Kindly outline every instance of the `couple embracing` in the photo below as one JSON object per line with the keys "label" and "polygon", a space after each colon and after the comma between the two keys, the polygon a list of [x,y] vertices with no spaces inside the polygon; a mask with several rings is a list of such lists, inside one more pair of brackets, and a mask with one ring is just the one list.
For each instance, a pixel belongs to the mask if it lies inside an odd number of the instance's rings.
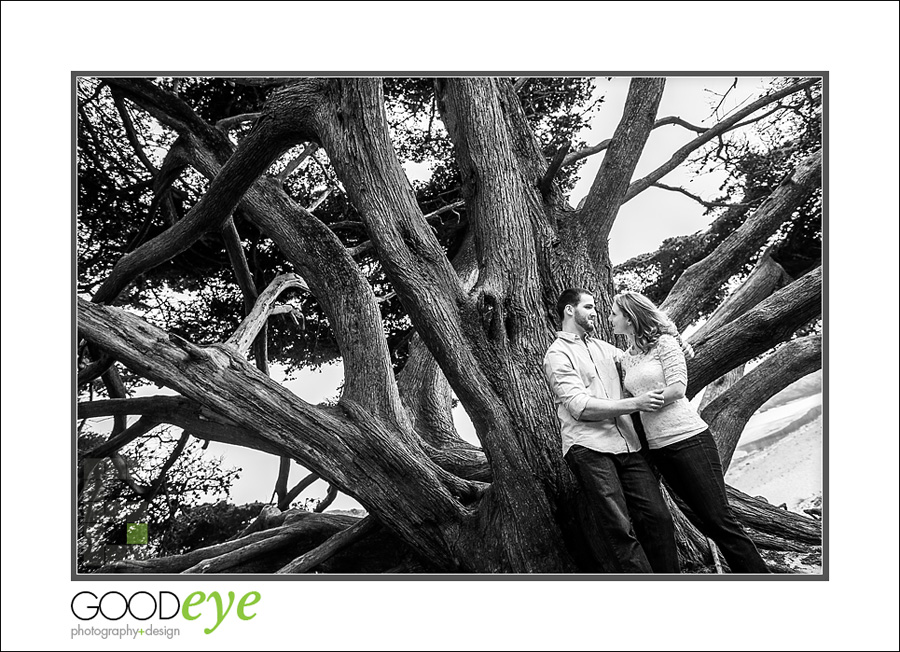
{"label": "couple embracing", "polygon": [[[710,430],[685,398],[687,379],[685,355],[675,326],[649,299],[633,291],[616,295],[608,318],[615,333],[626,337],[629,347],[625,352],[595,337],[598,319],[592,294],[583,288],[571,288],[562,293],[556,305],[562,328],[544,357],[544,372],[554,396],[561,427],[563,455],[579,483],[596,527],[590,543],[596,556],[607,560],[614,573],[676,573],[680,570],[671,515],[666,507],[653,466],[673,493],[691,510],[691,521],[717,544],[733,573],[769,573],[765,563],[731,511],[727,499],[721,463]],[[647,444],[644,452],[630,415],[640,411]]]}

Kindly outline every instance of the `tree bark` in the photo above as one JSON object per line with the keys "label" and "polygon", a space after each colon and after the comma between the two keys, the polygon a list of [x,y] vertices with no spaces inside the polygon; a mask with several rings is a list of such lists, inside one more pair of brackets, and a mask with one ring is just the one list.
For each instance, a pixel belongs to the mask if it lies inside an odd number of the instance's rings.
{"label": "tree bark", "polygon": [[379,526],[375,520],[370,517],[365,517],[350,527],[334,535],[321,545],[298,557],[289,564],[278,570],[276,574],[284,574],[307,573],[342,550],[377,530]]}
{"label": "tree bark", "polygon": [[99,378],[109,370],[116,361],[109,356],[101,355],[99,359],[89,363],[78,371],[77,384],[80,387]]}
{"label": "tree bark", "polygon": [[454,447],[465,443],[459,437],[454,424],[451,408],[451,388],[433,357],[418,335],[414,335],[409,345],[409,354],[406,362],[398,377],[398,387],[402,401],[410,417],[411,424],[427,443],[437,448]]}
{"label": "tree bark", "polygon": [[776,507],[763,500],[749,496],[730,486],[726,486],[729,503],[739,521],[745,526],[767,535],[777,537],[791,541],[814,545],[822,545],[822,530],[821,521]]}
{"label": "tree bark", "polygon": [[[747,278],[713,313],[700,329],[691,336],[693,340],[702,340],[711,332],[748,311],[791,280],[782,267],[770,257],[770,252],[766,250]],[[713,400],[733,386],[744,375],[744,365],[739,365],[706,387],[697,412],[701,413]]]}
{"label": "tree bark", "polygon": [[821,313],[821,266],[771,295],[752,310],[701,339],[692,339],[691,343],[697,355],[687,363],[689,383],[686,394],[690,399],[701,389],[723,373],[763,353],[788,338],[799,328]]}
{"label": "tree bark", "polygon": [[[587,197],[574,215],[563,214],[559,217],[557,239],[551,245],[556,249],[551,266],[552,277],[555,281],[551,295],[546,298],[548,306],[554,306],[558,296],[568,287],[582,287],[592,292],[599,316],[607,315],[612,308],[613,279],[611,262],[609,257],[608,236],[622,204],[638,161],[652,130],[665,82],[662,78],[636,78],[631,82],[624,110]],[[598,335],[609,341],[613,341],[613,333],[607,320],[600,318]]]}
{"label": "tree bark", "polygon": [[[751,497],[726,484],[726,491],[731,509],[749,536],[760,549],[779,551],[812,552],[814,547],[822,544],[821,521],[773,506],[764,500]],[[683,570],[696,570],[711,564],[709,541],[679,508],[679,504],[664,491],[676,528],[676,539]]]}
{"label": "tree bark", "polygon": [[[507,556],[503,563],[524,570],[565,567],[569,563],[544,492],[559,485],[557,477],[563,468],[559,456],[550,454],[544,428],[536,428],[529,410],[507,407],[508,393],[533,406],[538,395],[547,404],[546,389],[540,379],[537,352],[529,338],[538,325],[545,341],[535,273],[520,249],[529,243],[530,230],[521,226],[528,216],[512,215],[504,204],[495,204],[488,211],[487,198],[502,192],[503,201],[532,199],[532,207],[541,208],[537,187],[526,187],[510,159],[492,159],[491,142],[509,143],[498,90],[492,80],[461,81],[447,90],[455,99],[456,127],[448,126],[452,136],[458,128],[466,132],[467,154],[458,154],[458,159],[472,158],[470,195],[467,201],[467,214],[476,231],[476,249],[482,269],[473,296],[468,298],[422,215],[390,143],[379,80],[346,80],[336,81],[329,95],[333,109],[317,113],[315,131],[331,157],[354,205],[360,210],[380,259],[415,326],[473,420],[493,471],[493,483],[480,509],[496,510],[491,522],[507,545],[494,551]],[[477,219],[498,220],[497,212],[516,219],[503,227],[511,238],[502,243],[484,230],[485,242],[479,242]],[[477,106],[491,116],[476,135],[467,116]],[[526,374],[509,352],[518,346],[530,347]],[[520,197],[510,195],[506,183],[524,191]],[[514,275],[507,267],[512,260],[522,262]],[[535,477],[545,479],[545,487],[535,484]],[[308,91],[298,85],[290,90],[300,93]],[[530,422],[515,422],[522,415]]]}
{"label": "tree bark", "polygon": [[[585,215],[586,226],[597,241],[605,243],[625,196],[638,161],[653,127],[665,84],[665,78],[636,78],[631,81],[622,119],[617,127],[582,209]],[[593,247],[594,251],[603,251],[607,247]],[[595,264],[608,264],[608,260],[600,261],[595,260]]]}
{"label": "tree bark", "polygon": [[129,427],[114,436],[110,437],[107,441],[84,454],[83,458],[86,460],[93,460],[98,461],[103,458],[113,455],[119,450],[133,441],[147,433],[160,424],[162,421],[155,418],[144,416],[139,419]]}
{"label": "tree bark", "polygon": [[358,521],[355,517],[298,512],[282,525],[258,532],[251,533],[244,537],[182,554],[148,560],[135,560],[115,563],[111,567],[102,569],[101,572],[129,573],[173,573],[194,572],[214,572],[228,569],[251,558],[270,553],[284,547],[310,548],[320,544],[336,533],[344,530]]}
{"label": "tree bark", "polygon": [[697,412],[702,414],[703,410],[714,400],[725,392],[730,388],[744,375],[746,366],[747,365],[741,364],[728,372],[711,383],[704,388],[701,401],[697,408]]}
{"label": "tree bark", "polygon": [[[245,215],[264,233],[270,237],[307,283],[328,317],[342,354],[346,381],[342,396],[403,427],[408,425],[397,392],[378,305],[369,283],[345,248],[330,229],[291,199],[278,182],[264,177],[252,184],[240,204]],[[122,90],[130,99],[181,134],[186,154],[196,169],[210,179],[216,178],[235,150],[225,135],[199,118],[188,105],[148,81],[130,78],[114,78],[106,81]],[[315,105],[301,101],[297,109],[303,115],[315,111]],[[293,136],[299,143],[314,140],[311,134],[302,132]],[[268,116],[259,121],[275,120]]]}
{"label": "tree bark", "polygon": [[[136,414],[159,423],[166,423],[182,428],[198,438],[257,450],[279,456],[279,450],[275,445],[263,438],[257,437],[250,431],[214,411],[184,397],[158,396],[129,399],[118,399],[84,402],[78,404],[79,418],[94,418],[99,416]],[[85,454],[85,457],[99,457],[105,450],[105,444]],[[119,440],[115,443],[123,447],[129,441]]]}
{"label": "tree bark", "polygon": [[[279,456],[279,450],[273,443],[198,403],[183,397],[160,396],[129,399],[102,400],[78,403],[78,418],[88,419],[102,416],[135,414],[180,427],[198,438],[257,450]],[[491,473],[484,452],[464,442],[451,448],[438,449],[423,442],[424,451],[438,466],[461,479],[482,482],[491,482]],[[301,491],[314,482],[319,476],[312,474],[292,488],[287,496],[292,502]],[[102,447],[87,453],[84,457],[101,457]],[[124,445],[129,442],[115,442]]]}
{"label": "tree bark", "polygon": [[282,455],[279,461],[279,469],[274,488],[274,498],[279,509],[288,509],[290,504],[293,499],[287,500],[289,494],[288,487],[288,482],[290,477],[291,463],[291,459]]}
{"label": "tree bark", "polygon": [[688,268],[675,284],[661,307],[675,323],[681,325],[685,316],[691,312],[691,305],[715,293],[735,270],[736,266],[746,260],[784,223],[789,220],[796,207],[821,186],[821,151],[816,151],[799,164],[794,170],[750,217],[706,258]]}
{"label": "tree bark", "polygon": [[760,258],[749,275],[744,281],[713,313],[710,317],[690,338],[694,341],[705,339],[707,335],[744,314],[776,291],[789,283],[793,280],[785,271],[781,265],[772,259],[770,252],[766,251]]}
{"label": "tree bark", "polygon": [[[591,156],[607,149],[611,143],[612,139],[606,139],[594,145],[586,147],[577,151],[568,153],[565,157],[562,163],[563,167],[570,165],[580,160]],[[667,117],[659,119],[654,122],[653,129],[668,125],[675,124],[700,134],[705,132],[706,128],[695,126],[676,116],[667,116]]]}
{"label": "tree bark", "polygon": [[285,510],[289,509],[290,505],[302,492],[305,489],[319,479],[319,476],[314,473],[310,473],[301,480],[282,496],[279,496],[278,509]]}
{"label": "tree bark", "polygon": [[295,274],[283,274],[272,281],[264,292],[258,298],[253,308],[228,341],[227,345],[231,346],[240,353],[246,355],[257,336],[264,328],[277,299],[284,290],[294,288],[309,289],[305,282]]}
{"label": "tree bark", "polygon": [[[224,244],[235,275],[235,279],[241,290],[244,300],[244,313],[245,317],[251,314],[258,297],[258,292],[242,246],[238,232],[232,217],[223,227],[221,233]],[[257,368],[268,375],[267,326],[263,323],[253,344]]]}
{"label": "tree bark", "polygon": [[[279,454],[290,456],[352,496],[364,496],[366,507],[433,562],[452,569],[464,561],[473,562],[473,551],[458,550],[458,535],[468,511],[451,496],[444,483],[448,476],[420,451],[409,446],[386,426],[348,404],[343,415],[312,407],[255,369],[226,346],[198,347],[179,338],[172,340],[165,333],[127,313],[79,300],[79,322],[81,333],[101,347],[112,352],[137,373],[171,387],[237,423]],[[405,478],[401,485],[395,481],[396,476]]]}
{"label": "tree bark", "polygon": [[221,174],[213,180],[208,191],[186,216],[166,231],[121,258],[93,297],[95,303],[112,303],[136,276],[170,259],[189,248],[199,237],[210,230],[222,228],[249,187],[287,147],[287,142],[278,134],[262,128],[245,139],[235,156],[227,162]]}

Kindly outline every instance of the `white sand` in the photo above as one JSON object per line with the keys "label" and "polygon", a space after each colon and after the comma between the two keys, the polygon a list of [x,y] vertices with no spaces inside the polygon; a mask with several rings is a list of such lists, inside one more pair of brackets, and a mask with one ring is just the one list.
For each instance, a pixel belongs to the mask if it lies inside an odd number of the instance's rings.
{"label": "white sand", "polygon": [[752,496],[763,496],[773,505],[787,504],[788,509],[800,512],[800,502],[822,491],[822,419],[820,415],[812,422],[805,425],[766,448],[741,456],[737,453],[726,475],[726,483]]}
{"label": "white sand", "polygon": [[738,447],[765,437],[781,429],[802,416],[810,409],[822,404],[822,393],[817,393],[784,405],[754,414],[747,423],[741,436]]}

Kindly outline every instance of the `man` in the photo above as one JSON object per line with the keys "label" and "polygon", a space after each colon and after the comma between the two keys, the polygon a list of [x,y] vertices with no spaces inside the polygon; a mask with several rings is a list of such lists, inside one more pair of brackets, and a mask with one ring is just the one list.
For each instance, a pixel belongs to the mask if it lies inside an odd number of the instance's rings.
{"label": "man", "polygon": [[663,405],[663,392],[655,390],[634,398],[622,398],[621,382],[616,365],[622,355],[621,350],[591,336],[596,330],[597,317],[593,297],[586,289],[572,288],[563,292],[556,304],[562,327],[544,357],[544,372],[554,396],[561,425],[563,456],[582,487],[590,511],[599,531],[595,540],[590,542],[596,555],[606,559],[614,572],[640,573],[651,572],[678,573],[679,569],[672,518],[661,495],[658,481],[640,452],[641,446],[629,414],[638,411],[653,412]]}

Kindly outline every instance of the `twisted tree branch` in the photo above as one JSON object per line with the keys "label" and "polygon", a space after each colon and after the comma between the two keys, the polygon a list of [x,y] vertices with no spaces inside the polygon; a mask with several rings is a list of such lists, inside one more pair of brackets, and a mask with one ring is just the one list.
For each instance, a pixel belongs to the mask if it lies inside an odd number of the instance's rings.
{"label": "twisted tree branch", "polygon": [[325,542],[312,550],[303,554],[278,570],[276,574],[283,574],[304,573],[308,572],[339,552],[379,529],[378,523],[371,516],[367,516],[350,527],[334,535]]}
{"label": "twisted tree branch", "polygon": [[228,117],[221,119],[216,123],[216,127],[226,132],[242,123],[249,122],[254,122],[262,116],[261,112],[251,112]]}
{"label": "twisted tree branch", "polygon": [[134,125],[122,98],[121,94],[113,91],[112,95],[115,106],[122,120],[126,135],[136,155],[142,164],[151,175],[155,176],[157,172],[156,168],[149,159],[143,149],[138,139]]}
{"label": "twisted tree branch", "polygon": [[799,328],[805,325],[821,312],[822,286],[822,268],[818,267],[813,271],[774,293],[745,314],[701,338],[691,338],[691,343],[697,354],[688,364],[688,376],[690,380],[686,395],[691,398],[725,370],[729,370],[765,352],[781,342],[786,340]]}
{"label": "twisted tree branch", "polygon": [[793,382],[820,368],[822,364],[821,335],[815,334],[791,341],[778,348],[775,353],[740,379],[728,390],[712,401],[703,411],[701,416],[714,434],[723,468],[728,469],[742,432],[748,420],[764,402]]}
{"label": "twisted tree branch", "polygon": [[273,280],[264,292],[259,296],[253,309],[228,340],[226,344],[233,347],[240,353],[246,355],[260,330],[264,325],[275,305],[277,299],[281,293],[290,288],[300,288],[308,292],[309,288],[304,280],[295,274],[283,274]]}
{"label": "twisted tree branch", "polygon": [[766,240],[784,223],[790,219],[797,205],[821,186],[821,151],[816,151],[799,164],[766,199],[760,207],[710,254],[687,269],[677,281],[661,307],[676,324],[681,324],[685,316],[691,312],[691,307],[716,292],[732,273],[736,266],[747,259],[764,245]]}
{"label": "twisted tree branch", "polygon": [[[252,185],[240,205],[245,214],[261,232],[270,237],[307,282],[328,317],[343,356],[346,382],[343,396],[364,405],[377,415],[386,417],[402,425],[405,419],[399,401],[379,309],[370,285],[348,251],[330,229],[291,199],[277,181],[263,177]],[[180,133],[191,162],[201,173],[211,179],[219,176],[223,165],[232,160],[233,146],[225,135],[199,118],[187,104],[146,80],[130,78],[111,79],[134,102]],[[314,93],[285,108],[282,101],[266,109],[275,122],[293,118],[302,124],[304,116],[316,111],[318,98]],[[312,134],[301,129],[292,131],[299,140],[310,142]],[[300,85],[302,89],[319,88],[321,82],[308,80]]]}
{"label": "twisted tree branch", "polygon": [[280,498],[278,504],[278,508],[283,511],[288,509],[290,505],[302,492],[304,490],[321,477],[314,473],[310,473],[300,481]]}
{"label": "twisted tree branch", "polygon": [[[663,78],[636,78],[631,81],[622,117],[617,127],[602,163],[593,182],[582,209],[587,228],[601,243],[606,240],[619,209],[624,200],[633,173],[653,126],[665,83]],[[595,260],[595,265],[604,261]]]}
{"label": "twisted tree branch", "polygon": [[[606,139],[593,146],[586,147],[574,152],[568,153],[563,160],[562,166],[565,167],[580,160],[606,150],[612,141],[612,139]],[[705,132],[706,128],[696,126],[676,116],[669,116],[656,120],[653,125],[652,129],[672,124],[680,125],[685,128],[701,134]]]}
{"label": "twisted tree branch", "polygon": [[[406,444],[403,434],[350,402],[342,403],[343,415],[309,405],[252,367],[229,346],[217,345],[204,349],[172,337],[131,314],[79,299],[79,328],[85,337],[118,357],[135,372],[174,389],[230,419],[248,431],[250,438],[282,455],[288,455],[352,496],[365,496],[367,509],[392,530],[437,562],[453,566],[448,539],[467,511],[445,488],[443,472],[420,451]],[[405,477],[402,486],[393,481],[397,473]]]}

